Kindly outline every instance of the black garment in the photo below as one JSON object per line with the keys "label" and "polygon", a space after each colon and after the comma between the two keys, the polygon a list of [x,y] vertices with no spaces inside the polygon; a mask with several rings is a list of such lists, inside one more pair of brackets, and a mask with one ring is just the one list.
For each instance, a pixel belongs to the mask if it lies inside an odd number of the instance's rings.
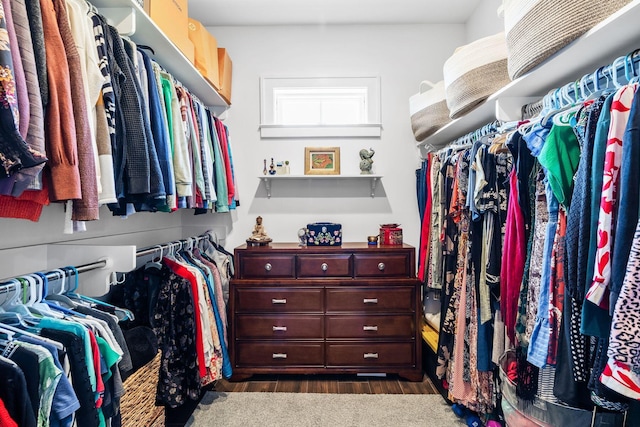
{"label": "black garment", "polygon": [[89,315],[104,321],[108,324],[109,328],[113,334],[116,341],[123,351],[123,355],[121,360],[118,364],[119,369],[122,371],[130,371],[132,368],[131,356],[121,328],[112,316],[98,310],[79,305],[73,310],[79,313]]}
{"label": "black garment", "polygon": [[124,335],[131,354],[133,370],[123,373],[123,379],[139,369],[154,358],[158,351],[158,341],[154,332],[151,328],[144,326],[138,326],[124,331]]}
{"label": "black garment", "polygon": [[153,137],[145,109],[141,89],[134,71],[134,66],[126,52],[124,44],[116,29],[110,26],[103,19],[102,24],[111,72],[111,78],[116,104],[116,119],[115,142],[112,148],[116,189],[116,193],[120,202],[108,205],[115,215],[126,214],[126,202],[145,203],[153,208],[154,204],[164,204],[166,193],[153,141]]}
{"label": "black garment", "polygon": [[127,330],[139,326],[152,327],[153,317],[160,287],[163,279],[159,269],[142,267],[132,272],[126,274],[124,283],[112,286],[109,291],[105,300],[112,305],[130,310],[134,314],[135,320],[126,320],[120,323],[123,330]]}
{"label": "black garment", "polygon": [[25,373],[26,386],[34,415],[37,420],[40,401],[40,397],[39,388],[40,384],[39,363],[38,355],[23,347],[15,346],[7,357],[18,365],[24,374]]}
{"label": "black garment", "polygon": [[154,330],[157,336],[162,355],[156,399],[156,404],[175,408],[184,404],[190,400],[199,400],[201,387],[197,364],[196,341],[196,323],[193,298],[189,281],[175,274],[168,266],[163,266],[161,272],[163,277],[154,318]]}
{"label": "black garment", "polygon": [[50,338],[63,344],[66,349],[70,364],[72,377],[73,378],[72,385],[81,406],[76,413],[76,419],[78,427],[94,427],[99,425],[98,412],[95,406],[94,395],[89,378],[82,339],[70,332],[46,328],[42,328],[41,335],[45,337]]}
{"label": "black garment", "polygon": [[37,419],[28,393],[25,376],[21,369],[13,364],[0,360],[0,398],[4,403],[11,418],[21,427],[35,427]]}

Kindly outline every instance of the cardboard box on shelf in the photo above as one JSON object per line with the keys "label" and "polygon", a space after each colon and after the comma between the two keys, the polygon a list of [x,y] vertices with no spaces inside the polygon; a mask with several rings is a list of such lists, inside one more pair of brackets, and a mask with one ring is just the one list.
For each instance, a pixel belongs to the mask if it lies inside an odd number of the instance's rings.
{"label": "cardboard box on shelf", "polygon": [[218,53],[217,41],[202,24],[202,23],[192,18],[189,18],[189,38],[194,46],[195,59],[194,64],[197,69],[210,84],[216,88],[220,85],[219,80]]}
{"label": "cardboard box on shelf", "polygon": [[163,32],[182,52],[193,64],[194,61],[194,48],[192,43],[189,39],[188,19],[188,0],[144,0],[144,10],[154,22]]}
{"label": "cardboard box on shelf", "polygon": [[232,74],[232,61],[229,56],[227,50],[224,48],[218,48],[219,83],[219,87],[216,87],[221,95],[230,106],[231,103]]}

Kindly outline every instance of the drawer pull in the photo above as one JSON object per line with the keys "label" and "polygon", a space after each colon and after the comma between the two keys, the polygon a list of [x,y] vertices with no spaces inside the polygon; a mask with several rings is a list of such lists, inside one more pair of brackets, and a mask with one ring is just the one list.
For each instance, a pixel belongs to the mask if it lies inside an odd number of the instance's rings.
{"label": "drawer pull", "polygon": [[378,331],[378,327],[377,325],[371,326],[364,325],[363,327],[363,331]]}
{"label": "drawer pull", "polygon": [[378,303],[378,299],[376,298],[364,298],[363,301],[364,304],[376,304]]}
{"label": "drawer pull", "polygon": [[270,263],[266,263],[264,267],[266,271],[271,271],[272,269],[272,264]]}
{"label": "drawer pull", "polygon": [[378,264],[378,268],[380,271],[384,271],[386,266],[385,265],[383,262],[381,262]]}
{"label": "drawer pull", "polygon": [[378,359],[379,357],[378,353],[365,353],[364,355],[364,359]]}
{"label": "drawer pull", "polygon": [[272,327],[274,332],[279,331],[285,332],[287,331],[287,327],[285,326],[274,326]]}
{"label": "drawer pull", "polygon": [[326,263],[322,263],[321,266],[322,271],[325,271],[325,273],[328,269],[328,264]]}
{"label": "drawer pull", "polygon": [[286,304],[287,302],[286,298],[284,299],[272,299],[272,304]]}
{"label": "drawer pull", "polygon": [[287,354],[285,353],[273,353],[272,356],[273,359],[285,359],[287,358]]}

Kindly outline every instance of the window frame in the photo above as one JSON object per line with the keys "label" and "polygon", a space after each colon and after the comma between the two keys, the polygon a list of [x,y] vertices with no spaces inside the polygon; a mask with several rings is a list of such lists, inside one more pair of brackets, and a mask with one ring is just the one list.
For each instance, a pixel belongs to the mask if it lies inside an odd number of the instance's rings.
{"label": "window frame", "polygon": [[[381,119],[381,88],[379,75],[372,77],[260,77],[260,138],[331,138],[335,137],[346,138],[371,137],[380,137],[382,128]],[[367,109],[366,113],[367,123],[331,125],[283,125],[275,122],[276,115],[274,93],[275,88],[295,88],[298,87],[329,87],[333,88],[346,87],[367,87]]]}

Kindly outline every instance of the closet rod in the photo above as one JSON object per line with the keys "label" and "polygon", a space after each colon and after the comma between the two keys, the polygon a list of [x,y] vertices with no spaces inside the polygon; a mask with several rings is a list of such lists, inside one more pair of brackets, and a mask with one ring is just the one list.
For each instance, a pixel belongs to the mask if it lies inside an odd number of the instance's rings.
{"label": "closet rod", "polygon": [[163,251],[171,248],[176,245],[181,244],[187,243],[191,240],[195,240],[194,245],[203,240],[208,239],[208,236],[204,235],[196,236],[185,239],[180,239],[182,240],[167,243],[144,249],[138,250],[136,253],[136,257],[141,257],[153,254],[159,251]]}
{"label": "closet rod", "polygon": [[[82,273],[102,268],[107,266],[107,260],[101,260],[96,262],[80,265],[74,267],[76,271],[70,270],[69,273],[77,271],[77,273]],[[60,277],[59,272],[54,271],[50,271],[44,274],[48,280],[55,280]],[[4,282],[0,282],[0,286],[9,284],[9,282],[5,281]],[[68,267],[63,267],[60,269],[64,269]],[[19,275],[15,277],[20,277]]]}

